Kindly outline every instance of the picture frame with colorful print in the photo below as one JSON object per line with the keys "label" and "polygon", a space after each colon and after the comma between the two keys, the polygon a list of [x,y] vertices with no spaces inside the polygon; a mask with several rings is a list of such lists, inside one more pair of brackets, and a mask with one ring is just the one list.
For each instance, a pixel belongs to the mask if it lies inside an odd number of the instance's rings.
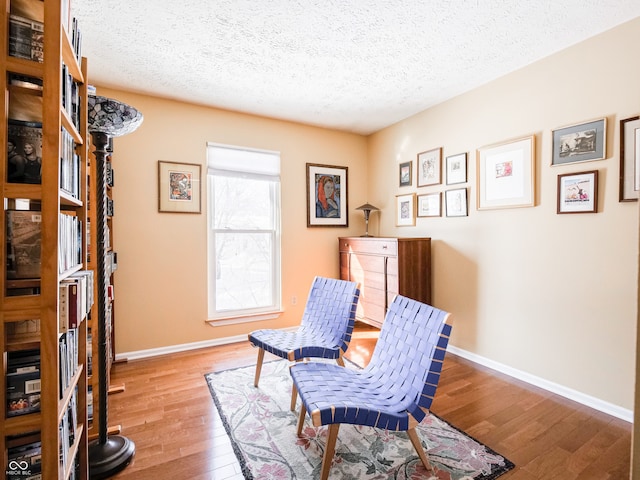
{"label": "picture frame with colorful print", "polygon": [[413,185],[412,184],[412,167],[413,161],[405,162],[399,165],[399,187],[409,186]]}
{"label": "picture frame with colorful print", "polygon": [[201,213],[201,165],[197,164],[162,161],[158,161],[158,191],[159,195],[158,204],[158,208],[159,212],[179,213]]}
{"label": "picture frame with colorful print", "polygon": [[348,227],[348,167],[306,163],[307,173],[306,184],[307,192],[307,227]]}
{"label": "picture frame with colorful print", "polygon": [[396,226],[415,226],[416,210],[416,196],[415,192],[410,194],[396,195]]}
{"label": "picture frame with colorful print", "polygon": [[432,193],[420,195],[417,196],[418,207],[417,208],[417,217],[441,217],[441,192],[436,192]]}
{"label": "picture frame with colorful print", "polygon": [[464,217],[468,216],[468,209],[467,188],[459,188],[445,191],[446,209],[446,217]]}
{"label": "picture frame with colorful print", "polygon": [[441,183],[441,169],[442,147],[429,150],[417,154],[417,186],[422,187],[432,185],[437,185]]}
{"label": "picture frame with colorful print", "polygon": [[551,165],[554,166],[580,162],[600,160],[606,158],[606,136],[607,118],[601,118],[601,119],[559,128],[552,131],[552,160]]}
{"label": "picture frame with colorful print", "polygon": [[482,147],[477,150],[477,209],[481,210],[507,208],[528,207],[534,206],[535,186],[535,135],[533,135],[501,143]]}
{"label": "picture frame with colorful print", "polygon": [[598,181],[598,170],[558,175],[558,187],[557,214],[580,213],[597,213]]}

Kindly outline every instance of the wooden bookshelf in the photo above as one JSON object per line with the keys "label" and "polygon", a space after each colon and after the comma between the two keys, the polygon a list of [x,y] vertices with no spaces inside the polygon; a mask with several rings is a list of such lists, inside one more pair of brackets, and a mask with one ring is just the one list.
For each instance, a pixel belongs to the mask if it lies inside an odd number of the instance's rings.
{"label": "wooden bookshelf", "polygon": [[[4,259],[8,258],[6,210],[15,207],[39,212],[40,277],[36,278],[9,278],[7,266],[0,275],[0,345],[6,373],[9,353],[35,349],[40,351],[40,412],[9,417],[7,413],[8,381],[3,381],[2,396],[5,412],[0,423],[0,444],[3,454],[5,471],[9,471],[8,450],[21,441],[17,436],[36,438],[41,442],[42,479],[88,479],[87,384],[86,362],[87,356],[87,321],[80,321],[72,337],[60,330],[59,305],[59,284],[87,267],[86,251],[87,159],[87,59],[78,59],[72,44],[69,17],[69,1],[60,0],[5,0],[0,16],[3,25],[10,26],[10,15],[18,12],[43,25],[42,58],[28,59],[10,55],[12,41],[6,31],[0,40],[0,53],[3,57],[3,74],[0,80],[0,87],[4,93],[0,101],[3,118],[0,130],[0,182],[5,210],[0,217],[0,233],[3,239]],[[42,130],[41,159],[41,182],[37,184],[8,182],[9,160],[7,150],[9,139],[9,119],[21,116],[18,120],[40,122]],[[79,160],[73,171],[79,178],[77,191],[73,195],[62,189],[61,157],[66,139],[62,129],[68,133],[72,147]],[[63,64],[79,93],[79,115],[71,115],[63,103]],[[76,239],[62,241],[61,212],[68,217],[76,217],[82,227]],[[77,351],[77,362],[71,362],[67,385],[61,385],[62,365],[67,360],[58,343],[67,340],[70,351]],[[32,77],[42,82],[42,90],[14,86],[10,80],[15,75]],[[60,427],[68,421],[70,407],[76,418],[67,436],[68,442],[61,440]],[[37,323],[37,331],[28,326]],[[61,450],[66,461],[61,463]]]}

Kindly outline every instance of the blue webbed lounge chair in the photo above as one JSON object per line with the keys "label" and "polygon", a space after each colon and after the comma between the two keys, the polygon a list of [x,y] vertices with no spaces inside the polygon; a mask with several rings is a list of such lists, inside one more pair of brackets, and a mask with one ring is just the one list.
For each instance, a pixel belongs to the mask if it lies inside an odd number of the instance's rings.
{"label": "blue webbed lounge chair", "polygon": [[332,364],[312,362],[291,365],[290,372],[302,403],[296,434],[301,435],[307,411],[314,426],[330,425],[322,465],[321,480],[327,479],[334,454],[336,440],[340,424],[344,423],[369,426],[394,431],[406,431],[423,465],[430,471],[429,461],[414,428],[427,415],[436,391],[451,329],[450,314],[423,303],[397,295],[391,305],[384,320],[370,363],[362,370],[338,367]]}
{"label": "blue webbed lounge chair", "polygon": [[[344,366],[342,356],[348,347],[354,327],[356,308],[360,293],[356,282],[320,277],[315,277],[309,294],[300,326],[295,332],[272,329],[264,329],[251,332],[248,337],[251,344],[259,348],[254,384],[258,386],[265,351],[290,361],[298,361],[314,357],[318,358],[335,359],[339,365]],[[291,410],[295,408],[296,392],[293,388]]]}

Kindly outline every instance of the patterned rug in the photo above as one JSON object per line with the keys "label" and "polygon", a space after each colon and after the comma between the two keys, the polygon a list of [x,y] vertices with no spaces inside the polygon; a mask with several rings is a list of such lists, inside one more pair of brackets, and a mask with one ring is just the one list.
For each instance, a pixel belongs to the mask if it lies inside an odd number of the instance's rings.
{"label": "patterned rug", "polygon": [[[205,375],[210,390],[246,479],[267,480],[281,480],[290,479],[307,480],[319,477],[327,432],[326,427],[313,428],[308,417],[301,439],[296,434],[298,412],[290,412],[291,381],[287,361],[274,361],[263,364],[259,388],[253,387],[255,366],[239,368]],[[428,472],[422,465],[405,432],[387,432],[374,428],[342,424],[339,431],[330,479],[335,480],[359,480],[408,479],[450,480],[495,479],[514,467],[513,463],[449,424],[432,413],[416,428],[435,472]]]}

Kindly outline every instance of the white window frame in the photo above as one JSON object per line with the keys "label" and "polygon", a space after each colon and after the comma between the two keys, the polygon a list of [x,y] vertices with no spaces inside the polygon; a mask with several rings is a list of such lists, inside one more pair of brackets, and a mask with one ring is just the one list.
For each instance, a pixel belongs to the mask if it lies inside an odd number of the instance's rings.
{"label": "white window frame", "polygon": [[[208,142],[207,147],[207,188],[208,216],[207,220],[208,264],[208,317],[211,324],[220,325],[261,320],[277,317],[281,312],[281,210],[280,187],[280,152],[256,149]],[[273,248],[272,257],[272,305],[258,308],[217,311],[216,306],[216,230],[214,226],[215,211],[213,187],[215,175],[269,180],[274,183],[273,201],[274,205],[274,227],[271,231]],[[264,233],[270,230],[258,229],[225,229],[218,231],[226,233]],[[249,168],[236,167],[243,163],[242,158],[249,158]],[[264,158],[265,170],[260,166]]]}

